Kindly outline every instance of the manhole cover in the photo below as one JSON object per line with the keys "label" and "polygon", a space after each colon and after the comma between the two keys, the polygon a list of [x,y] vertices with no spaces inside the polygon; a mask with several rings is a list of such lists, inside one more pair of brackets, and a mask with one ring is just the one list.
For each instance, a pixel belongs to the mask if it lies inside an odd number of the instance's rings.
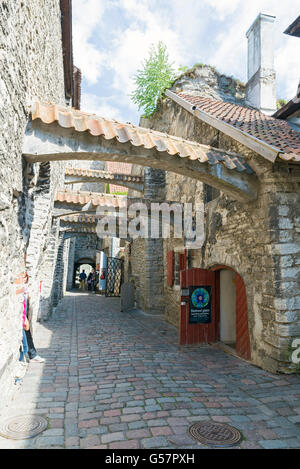
{"label": "manhole cover", "polygon": [[0,435],[5,438],[18,440],[31,438],[42,432],[47,428],[48,424],[47,420],[39,416],[34,416],[27,415],[23,416],[12,417],[5,421],[0,424]]}
{"label": "manhole cover", "polygon": [[193,424],[189,429],[189,434],[196,440],[206,445],[221,446],[230,446],[238,444],[241,441],[242,437],[241,433],[235,428],[229,425],[224,423],[212,422],[201,422]]}

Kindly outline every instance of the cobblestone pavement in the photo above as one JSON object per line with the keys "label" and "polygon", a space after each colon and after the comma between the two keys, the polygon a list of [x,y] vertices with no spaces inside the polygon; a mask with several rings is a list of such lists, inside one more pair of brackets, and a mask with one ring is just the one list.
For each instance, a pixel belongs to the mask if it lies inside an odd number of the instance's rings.
{"label": "cobblestone pavement", "polygon": [[275,375],[264,371],[224,352],[214,346],[178,346],[178,331],[160,317],[147,315],[141,312],[119,313],[119,299],[102,297],[86,293],[69,293],[49,321],[36,326],[35,340],[39,353],[47,359],[44,364],[31,363],[22,383],[9,407],[2,411],[1,420],[8,416],[30,414],[44,416],[49,422],[48,429],[34,438],[23,440],[10,440],[0,437],[0,448],[121,448],[136,449],[140,448],[183,449],[207,448],[188,435],[189,426],[198,421],[207,420],[218,422],[226,422],[239,429],[244,437],[238,448],[300,448],[300,376],[291,375]]}

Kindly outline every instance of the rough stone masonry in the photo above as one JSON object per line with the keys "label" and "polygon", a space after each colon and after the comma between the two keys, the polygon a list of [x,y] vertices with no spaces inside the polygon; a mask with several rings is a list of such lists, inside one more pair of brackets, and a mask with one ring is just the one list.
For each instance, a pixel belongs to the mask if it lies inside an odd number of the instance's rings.
{"label": "rough stone masonry", "polygon": [[[29,0],[25,2],[1,1],[0,6],[0,33],[1,37],[0,56],[0,169],[1,186],[0,191],[0,338],[0,392],[2,405],[12,381],[15,366],[17,362],[21,330],[21,314],[23,294],[23,274],[26,268],[30,277],[31,305],[31,313],[34,323],[38,312],[40,299],[39,295],[41,282],[51,282],[54,266],[57,233],[51,229],[51,211],[56,190],[63,183],[64,163],[52,163],[29,165],[23,164],[21,150],[26,125],[28,121],[30,105],[33,99],[40,99],[65,104],[61,19],[59,0],[49,0],[45,2]],[[49,307],[49,297],[44,299],[44,307]],[[51,285],[48,289],[48,295],[51,296]],[[27,256],[24,263],[24,256],[27,251]]]}
{"label": "rough stone masonry", "polygon": [[[222,193],[217,193],[207,201],[208,186],[188,178],[166,171],[165,196],[167,200],[190,202],[205,201],[205,242],[202,249],[194,250],[191,255],[190,266],[208,269],[218,266],[229,266],[241,275],[246,287],[252,362],[267,370],[289,372],[296,368],[289,359],[291,343],[300,333],[300,204],[299,183],[293,175],[293,169],[287,170],[286,165],[279,163],[273,164],[237,141],[198,119],[167,97],[161,102],[157,111],[150,120],[142,119],[141,125],[187,139],[237,153],[250,162],[260,181],[260,191],[256,201],[243,204],[236,201]],[[219,74],[213,67],[200,65],[174,83],[173,90],[183,91],[187,94],[217,98],[231,103],[244,104],[244,86],[237,81]],[[179,285],[169,286],[167,282],[167,252],[172,249],[179,252],[184,250],[184,243],[174,239],[164,241],[162,262],[155,266],[156,276],[164,276],[163,302],[166,319],[178,327],[179,323],[180,304]],[[150,274],[146,270],[147,265],[143,264],[138,276]],[[137,274],[133,271],[130,275],[134,278]],[[131,253],[135,252],[132,245]]]}

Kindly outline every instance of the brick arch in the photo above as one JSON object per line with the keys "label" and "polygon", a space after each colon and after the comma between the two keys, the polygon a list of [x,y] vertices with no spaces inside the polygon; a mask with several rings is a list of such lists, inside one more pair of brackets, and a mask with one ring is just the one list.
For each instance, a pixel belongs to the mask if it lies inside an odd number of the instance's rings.
{"label": "brick arch", "polygon": [[218,265],[211,268],[210,270],[216,272],[216,281],[217,299],[216,314],[217,318],[216,325],[216,336],[220,338],[220,329],[219,331],[220,320],[220,270],[230,270],[236,273],[236,351],[239,356],[250,361],[251,357],[251,351],[249,325],[247,299],[246,289],[244,281],[241,275],[236,270],[229,266],[223,265]]}

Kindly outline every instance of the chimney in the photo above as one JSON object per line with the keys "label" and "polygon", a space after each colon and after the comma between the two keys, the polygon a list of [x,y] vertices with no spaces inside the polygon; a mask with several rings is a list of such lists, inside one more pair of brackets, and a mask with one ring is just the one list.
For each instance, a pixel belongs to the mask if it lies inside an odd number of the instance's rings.
{"label": "chimney", "polygon": [[276,88],[274,62],[274,21],[276,17],[260,13],[246,34],[248,41],[248,81],[246,85],[246,104],[253,107],[266,114],[271,115],[276,111]]}

